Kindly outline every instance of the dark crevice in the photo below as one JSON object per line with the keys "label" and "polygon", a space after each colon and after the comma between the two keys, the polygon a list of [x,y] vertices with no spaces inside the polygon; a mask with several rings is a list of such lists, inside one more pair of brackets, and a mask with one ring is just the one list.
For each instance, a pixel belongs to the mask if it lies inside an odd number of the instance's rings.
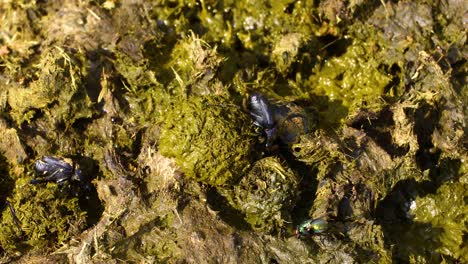
{"label": "dark crevice", "polygon": [[0,217],[6,208],[7,209],[6,203],[7,197],[9,197],[12,193],[13,189],[15,185],[15,181],[10,177],[9,172],[9,167],[8,163],[6,159],[3,155],[0,154],[0,207],[1,211],[0,212]]}
{"label": "dark crevice", "polygon": [[288,14],[292,14],[294,10],[296,2],[294,1],[290,3],[284,8],[284,12]]}
{"label": "dark crevice", "polygon": [[100,116],[92,116],[94,117],[86,118],[79,118],[74,121],[72,125],[72,128],[76,129],[78,133],[81,133],[87,130],[88,126],[93,123],[95,119],[102,117]]}
{"label": "dark crevice", "polygon": [[383,200],[379,202],[376,208],[375,213],[376,218],[384,225],[388,223],[404,221],[410,221],[410,217],[408,216],[408,212],[410,208],[410,203],[415,199],[418,194],[418,189],[426,189],[430,186],[428,182],[421,183],[417,183],[413,178],[408,180],[404,180],[397,183],[392,190]]}
{"label": "dark crevice", "polygon": [[353,17],[358,19],[362,21],[366,21],[373,15],[374,15],[375,10],[381,6],[383,2],[380,0],[371,0],[369,1],[364,1],[363,4],[357,5],[354,11]]}
{"label": "dark crevice", "polygon": [[83,179],[80,180],[75,187],[78,188],[76,192],[78,196],[79,200],[79,205],[81,210],[86,212],[86,219],[88,227],[95,225],[101,217],[104,211],[104,206],[100,200],[95,186],[90,182],[94,179],[98,178],[98,179],[102,178],[102,172],[100,172],[98,162],[91,158],[77,155],[71,157],[75,162],[76,166],[82,171]]}
{"label": "dark crevice", "polygon": [[416,162],[418,166],[422,171],[433,168],[437,162],[440,156],[441,152],[440,150],[436,149],[432,143],[431,135],[432,135],[438,123],[440,118],[438,110],[433,106],[424,101],[425,102],[421,102],[421,106],[414,112],[414,116],[413,120],[415,120],[414,131],[417,137],[417,140],[419,145],[419,149],[416,154]]}
{"label": "dark crevice", "polygon": [[352,44],[352,40],[351,39],[347,39],[341,38],[331,35],[326,35],[324,36],[319,38],[318,41],[324,45],[319,49],[321,50],[325,50],[327,54],[327,57],[339,57],[343,55],[347,50],[350,45]]}
{"label": "dark crevice", "polygon": [[363,130],[370,137],[383,149],[393,157],[404,156],[409,150],[409,146],[400,146],[393,144],[393,140],[391,132],[394,128],[395,124],[393,118],[393,113],[388,106],[383,109],[377,113],[371,112],[366,110],[362,110],[359,114],[347,122],[347,125],[357,129]]}
{"label": "dark crevice", "polygon": [[270,258],[269,263],[272,264],[278,264],[279,262],[275,259],[274,258]]}
{"label": "dark crevice", "polygon": [[210,188],[207,192],[207,202],[213,210],[218,211],[220,217],[223,221],[239,230],[251,230],[250,224],[246,222],[242,213],[234,208],[230,205],[225,197],[219,194],[215,188]]}
{"label": "dark crevice", "polygon": [[286,161],[289,168],[295,168],[295,170],[298,174],[300,179],[298,187],[298,192],[300,193],[299,200],[295,204],[293,208],[290,213],[293,223],[293,227],[299,224],[306,219],[310,218],[310,211],[313,205],[315,198],[318,185],[317,177],[318,169],[314,167],[306,165],[304,163],[297,161],[293,155],[288,151],[282,151],[281,155]]}
{"label": "dark crevice", "polygon": [[[391,248],[394,254],[394,260],[408,262],[409,258],[409,254],[420,254],[426,258],[430,256],[434,258],[439,262],[441,258],[441,254],[435,253],[425,252],[426,246],[422,245],[407,251],[406,244],[418,245],[430,238],[430,242],[434,244],[428,248],[437,248],[441,245],[439,237],[443,231],[439,228],[434,228],[431,224],[419,223],[413,221],[413,216],[409,214],[411,205],[414,201],[416,197],[423,197],[431,194],[435,194],[440,186],[448,180],[457,180],[459,169],[461,165],[461,161],[456,159],[442,159],[437,166],[431,169],[429,173],[431,180],[429,181],[417,182],[414,178],[398,182],[387,196],[383,200],[379,202],[374,213],[377,223],[382,226],[384,234],[386,247]],[[415,240],[421,240],[421,243],[416,243]]]}
{"label": "dark crevice", "polygon": [[389,69],[387,65],[386,64],[383,70],[385,72],[390,76],[392,76],[392,78],[388,84],[384,87],[383,92],[387,96],[391,95],[393,97],[398,98],[399,94],[397,89],[399,86],[401,82],[400,76],[401,72],[401,69],[397,64],[393,64]]}

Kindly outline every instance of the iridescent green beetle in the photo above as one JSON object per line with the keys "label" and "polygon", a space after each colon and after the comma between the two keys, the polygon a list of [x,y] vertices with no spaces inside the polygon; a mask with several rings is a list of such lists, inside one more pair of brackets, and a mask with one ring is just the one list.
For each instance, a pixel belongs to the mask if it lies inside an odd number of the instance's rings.
{"label": "iridescent green beetle", "polygon": [[328,222],[321,218],[317,218],[319,219],[310,219],[306,220],[296,227],[295,234],[296,237],[299,238],[303,236],[311,236],[315,234],[319,234],[324,232],[327,230],[328,226]]}

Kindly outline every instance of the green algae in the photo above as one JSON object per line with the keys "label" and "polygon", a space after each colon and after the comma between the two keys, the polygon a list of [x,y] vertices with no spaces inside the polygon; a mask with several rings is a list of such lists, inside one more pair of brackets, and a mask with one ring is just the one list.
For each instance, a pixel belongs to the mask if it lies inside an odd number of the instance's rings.
{"label": "green algae", "polygon": [[434,237],[439,240],[439,244],[434,245],[434,249],[439,253],[466,262],[466,258],[468,249],[466,241],[466,234],[468,231],[468,208],[466,202],[466,198],[468,195],[468,190],[466,185],[467,179],[466,169],[460,167],[460,171],[454,173],[457,180],[449,181],[438,188],[436,193],[417,198],[410,212],[414,215],[414,219],[419,223],[428,224],[433,228],[441,231]]}
{"label": "green algae", "polygon": [[252,157],[252,149],[254,141],[253,128],[248,120],[248,116],[235,107],[229,107],[225,98],[218,96],[203,96],[201,97],[191,97],[185,101],[178,101],[174,102],[173,108],[168,110],[163,117],[164,123],[161,129],[160,142],[159,148],[162,154],[168,157],[174,157],[178,165],[187,177],[212,186],[221,186],[227,184],[231,184],[240,178],[249,168]]}
{"label": "green algae", "polygon": [[[391,80],[389,74],[379,68],[381,63],[378,59],[374,58],[375,48],[374,43],[365,43],[355,40],[347,49],[343,55],[325,60],[323,65],[319,66],[314,69],[315,74],[308,78],[308,86],[311,87],[310,92],[320,96],[327,96],[330,102],[339,101],[344,107],[348,108],[350,113],[354,113],[358,108],[375,107],[381,104],[381,98],[385,92],[385,88]],[[342,113],[330,111],[325,117],[330,123],[344,121],[339,119]]]}

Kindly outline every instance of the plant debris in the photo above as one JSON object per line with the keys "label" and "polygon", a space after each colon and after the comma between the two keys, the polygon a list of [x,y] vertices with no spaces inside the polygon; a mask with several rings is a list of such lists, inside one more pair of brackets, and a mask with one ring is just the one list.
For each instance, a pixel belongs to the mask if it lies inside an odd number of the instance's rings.
{"label": "plant debris", "polygon": [[[234,263],[463,263],[468,262],[467,153],[468,92],[467,79],[466,16],[468,9],[464,1],[269,1],[69,1],[63,2],[22,0],[0,2],[0,135],[0,262],[55,262],[96,263],[101,262],[190,263],[211,262]],[[90,180],[88,191],[74,191],[53,183],[33,184],[34,162],[44,156],[70,157]],[[277,106],[289,109],[279,122],[279,145],[267,149],[245,103],[253,92],[263,94]],[[312,235],[295,237],[294,230],[308,221],[317,224]]]}

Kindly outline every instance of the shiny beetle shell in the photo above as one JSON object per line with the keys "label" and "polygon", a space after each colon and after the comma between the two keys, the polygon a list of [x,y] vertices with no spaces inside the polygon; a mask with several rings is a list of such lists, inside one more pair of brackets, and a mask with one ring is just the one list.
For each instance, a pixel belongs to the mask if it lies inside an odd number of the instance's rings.
{"label": "shiny beetle shell", "polygon": [[273,118],[273,110],[271,105],[267,98],[263,95],[259,93],[254,93],[249,96],[249,110],[255,125],[266,129],[270,129],[275,126],[275,122]]}
{"label": "shiny beetle shell", "polygon": [[44,182],[55,182],[60,185],[64,184],[66,182],[71,180],[75,180],[79,181],[82,178],[80,169],[76,170],[73,161],[69,159],[58,157],[49,156],[45,156],[41,159],[35,161],[35,170],[38,175],[45,176],[39,179],[34,179],[29,182],[32,184],[36,184]]}
{"label": "shiny beetle shell", "polygon": [[249,110],[255,125],[263,129],[264,136],[266,136],[266,146],[270,147],[277,138],[282,145],[290,146],[298,141],[301,135],[312,132],[316,123],[311,114],[301,107],[291,102],[275,102],[268,99],[265,95],[258,93],[254,93],[249,96]]}
{"label": "shiny beetle shell", "polygon": [[306,220],[296,227],[295,234],[297,238],[304,236],[311,236],[315,234],[319,234],[325,232],[328,228],[328,222],[325,220],[321,218],[317,219],[310,219]]}
{"label": "shiny beetle shell", "polygon": [[276,123],[274,119],[274,115],[273,108],[268,99],[263,95],[259,93],[254,93],[249,96],[249,108],[250,114],[253,120],[255,125],[263,129],[264,136],[266,137],[266,146],[268,149],[272,145],[276,138]]}

